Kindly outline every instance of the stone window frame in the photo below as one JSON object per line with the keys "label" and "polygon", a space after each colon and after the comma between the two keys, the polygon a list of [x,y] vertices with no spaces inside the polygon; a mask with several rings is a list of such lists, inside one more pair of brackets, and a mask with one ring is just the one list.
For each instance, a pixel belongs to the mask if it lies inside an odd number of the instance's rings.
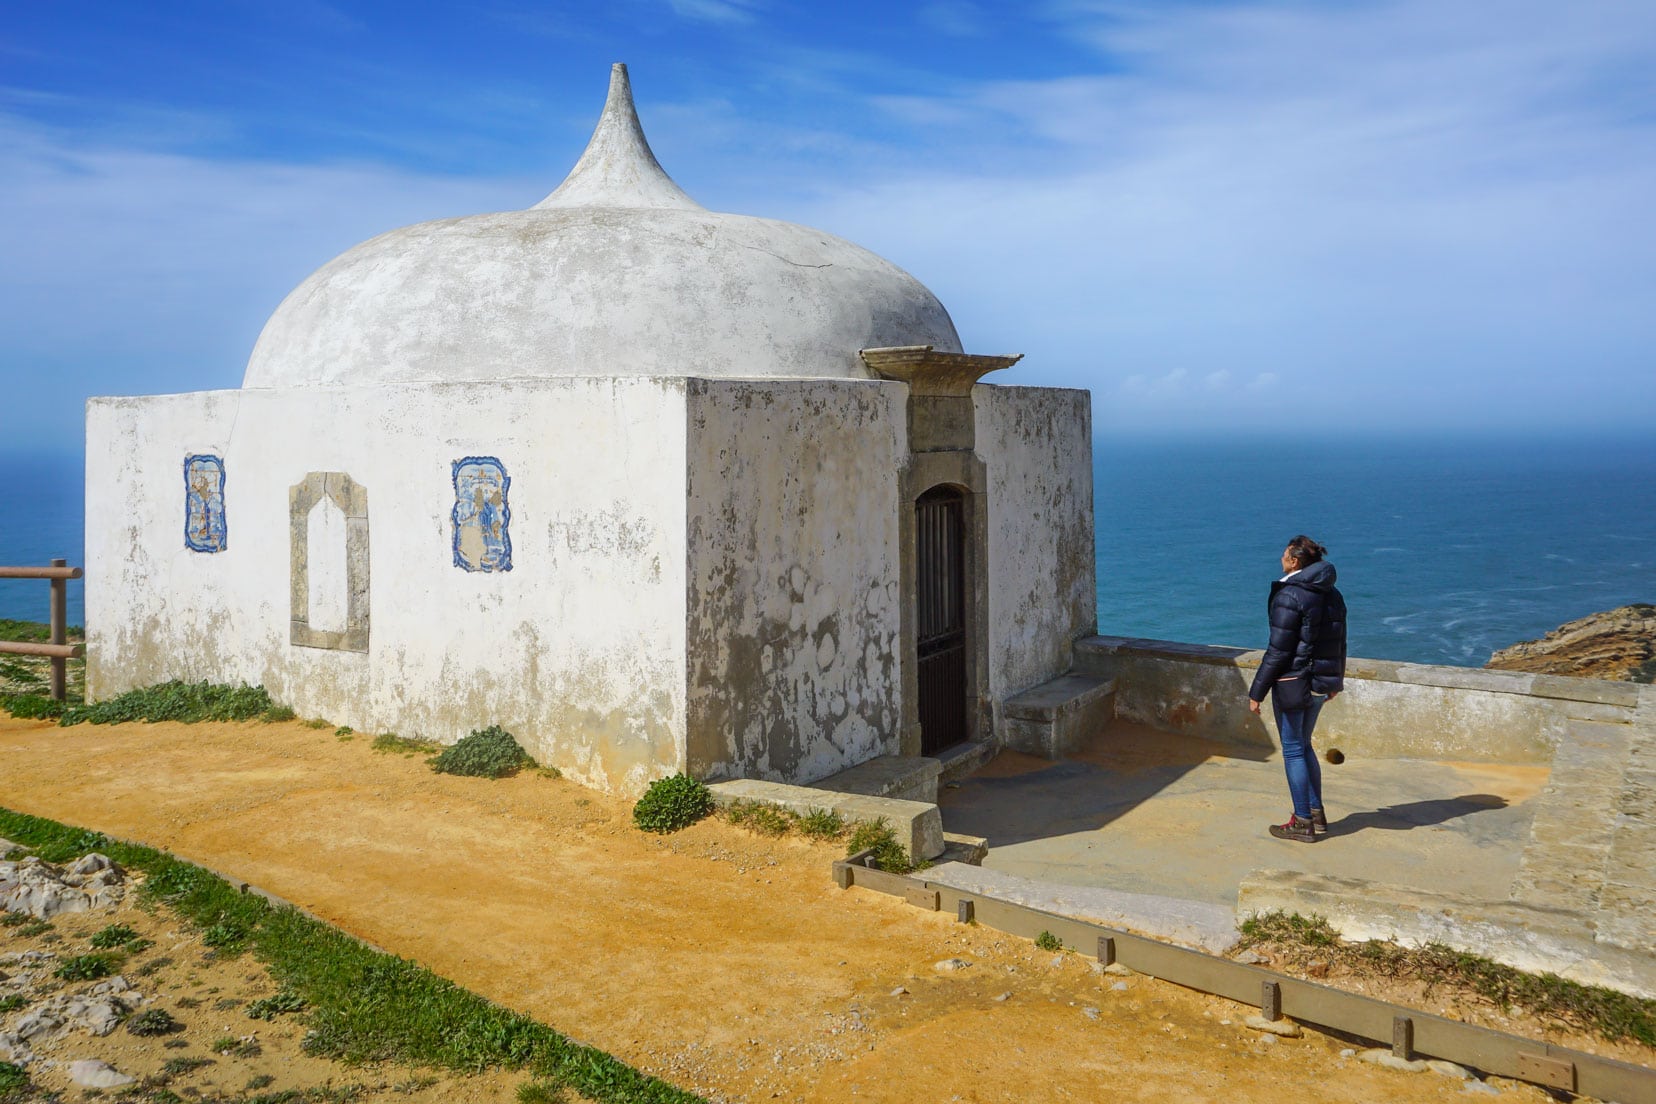
{"label": "stone window frame", "polygon": [[[339,472],[309,472],[304,479],[290,488],[290,644],[296,646],[368,653],[370,629],[369,602],[369,523],[367,490],[347,474]],[[345,630],[316,630],[309,625],[309,563],[308,526],[311,510],[325,497],[333,501],[346,519],[346,548],[347,613]]]}

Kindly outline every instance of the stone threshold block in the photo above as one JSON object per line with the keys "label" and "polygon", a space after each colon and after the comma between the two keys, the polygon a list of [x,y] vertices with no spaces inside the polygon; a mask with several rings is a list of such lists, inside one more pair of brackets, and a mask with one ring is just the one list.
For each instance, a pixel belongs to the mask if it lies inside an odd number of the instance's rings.
{"label": "stone threshold block", "polygon": [[937,758],[887,755],[874,758],[811,784],[812,788],[873,797],[882,797],[930,803],[936,803],[942,763]]}
{"label": "stone threshold block", "polygon": [[939,809],[934,803],[843,793],[823,789],[750,779],[738,779],[709,785],[715,804],[724,807],[740,801],[771,804],[803,816],[814,810],[826,810],[836,813],[848,823],[884,818],[892,827],[898,840],[915,860],[936,858],[943,853],[945,845]]}
{"label": "stone threshold block", "polygon": [[1580,912],[1438,892],[1348,878],[1280,870],[1255,870],[1240,883],[1236,919],[1277,910],[1324,918],[1348,940],[1387,940],[1413,947],[1435,942],[1531,973],[1549,972],[1580,983],[1603,986],[1644,998],[1656,998],[1656,956],[1595,941],[1592,918]]}
{"label": "stone threshold block", "polygon": [[1016,750],[1054,760],[1063,758],[1081,748],[1089,738],[1101,731],[1114,716],[1115,679],[1072,672],[1007,699],[1003,706],[1005,745]]}

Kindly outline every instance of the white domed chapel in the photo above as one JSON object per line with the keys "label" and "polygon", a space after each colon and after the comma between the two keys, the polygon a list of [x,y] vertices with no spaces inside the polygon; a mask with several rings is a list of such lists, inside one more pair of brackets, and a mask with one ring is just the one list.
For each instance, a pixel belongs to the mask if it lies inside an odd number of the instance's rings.
{"label": "white domed chapel", "polygon": [[618,65],[593,139],[563,184],[530,209],[425,222],[377,236],[325,264],[284,299],[261,332],[239,390],[90,400],[87,421],[87,688],[92,699],[172,678],[260,684],[304,716],[447,743],[492,723],[508,728],[536,759],[586,783],[631,794],[668,773],[809,783],[882,755],[931,756],[1017,740],[1005,701],[1068,670],[1072,642],[1095,627],[1090,422],[1087,392],[979,383],[1018,358],[964,354],[948,311],[910,274],[851,242],[800,225],[703,209],[663,172],[640,129],[625,68]]}

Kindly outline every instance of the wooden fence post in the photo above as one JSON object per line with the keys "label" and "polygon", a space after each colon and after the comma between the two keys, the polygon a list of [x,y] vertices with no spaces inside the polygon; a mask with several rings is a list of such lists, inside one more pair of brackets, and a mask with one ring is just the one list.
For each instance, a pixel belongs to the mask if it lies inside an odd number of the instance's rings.
{"label": "wooden fence post", "polygon": [[[55,577],[50,580],[50,644],[63,645],[67,643],[67,578]],[[62,702],[66,700],[67,680],[67,659],[55,655],[51,660],[51,699]],[[67,559],[55,558],[51,562],[52,567],[67,567]]]}

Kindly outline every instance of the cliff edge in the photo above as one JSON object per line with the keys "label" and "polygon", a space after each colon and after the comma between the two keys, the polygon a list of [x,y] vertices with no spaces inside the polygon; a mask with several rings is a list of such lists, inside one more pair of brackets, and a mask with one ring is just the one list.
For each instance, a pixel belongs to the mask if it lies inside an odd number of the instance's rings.
{"label": "cliff edge", "polygon": [[1636,604],[1590,615],[1567,623],[1537,640],[1522,642],[1495,652],[1486,668],[1647,683],[1656,682],[1656,605]]}

